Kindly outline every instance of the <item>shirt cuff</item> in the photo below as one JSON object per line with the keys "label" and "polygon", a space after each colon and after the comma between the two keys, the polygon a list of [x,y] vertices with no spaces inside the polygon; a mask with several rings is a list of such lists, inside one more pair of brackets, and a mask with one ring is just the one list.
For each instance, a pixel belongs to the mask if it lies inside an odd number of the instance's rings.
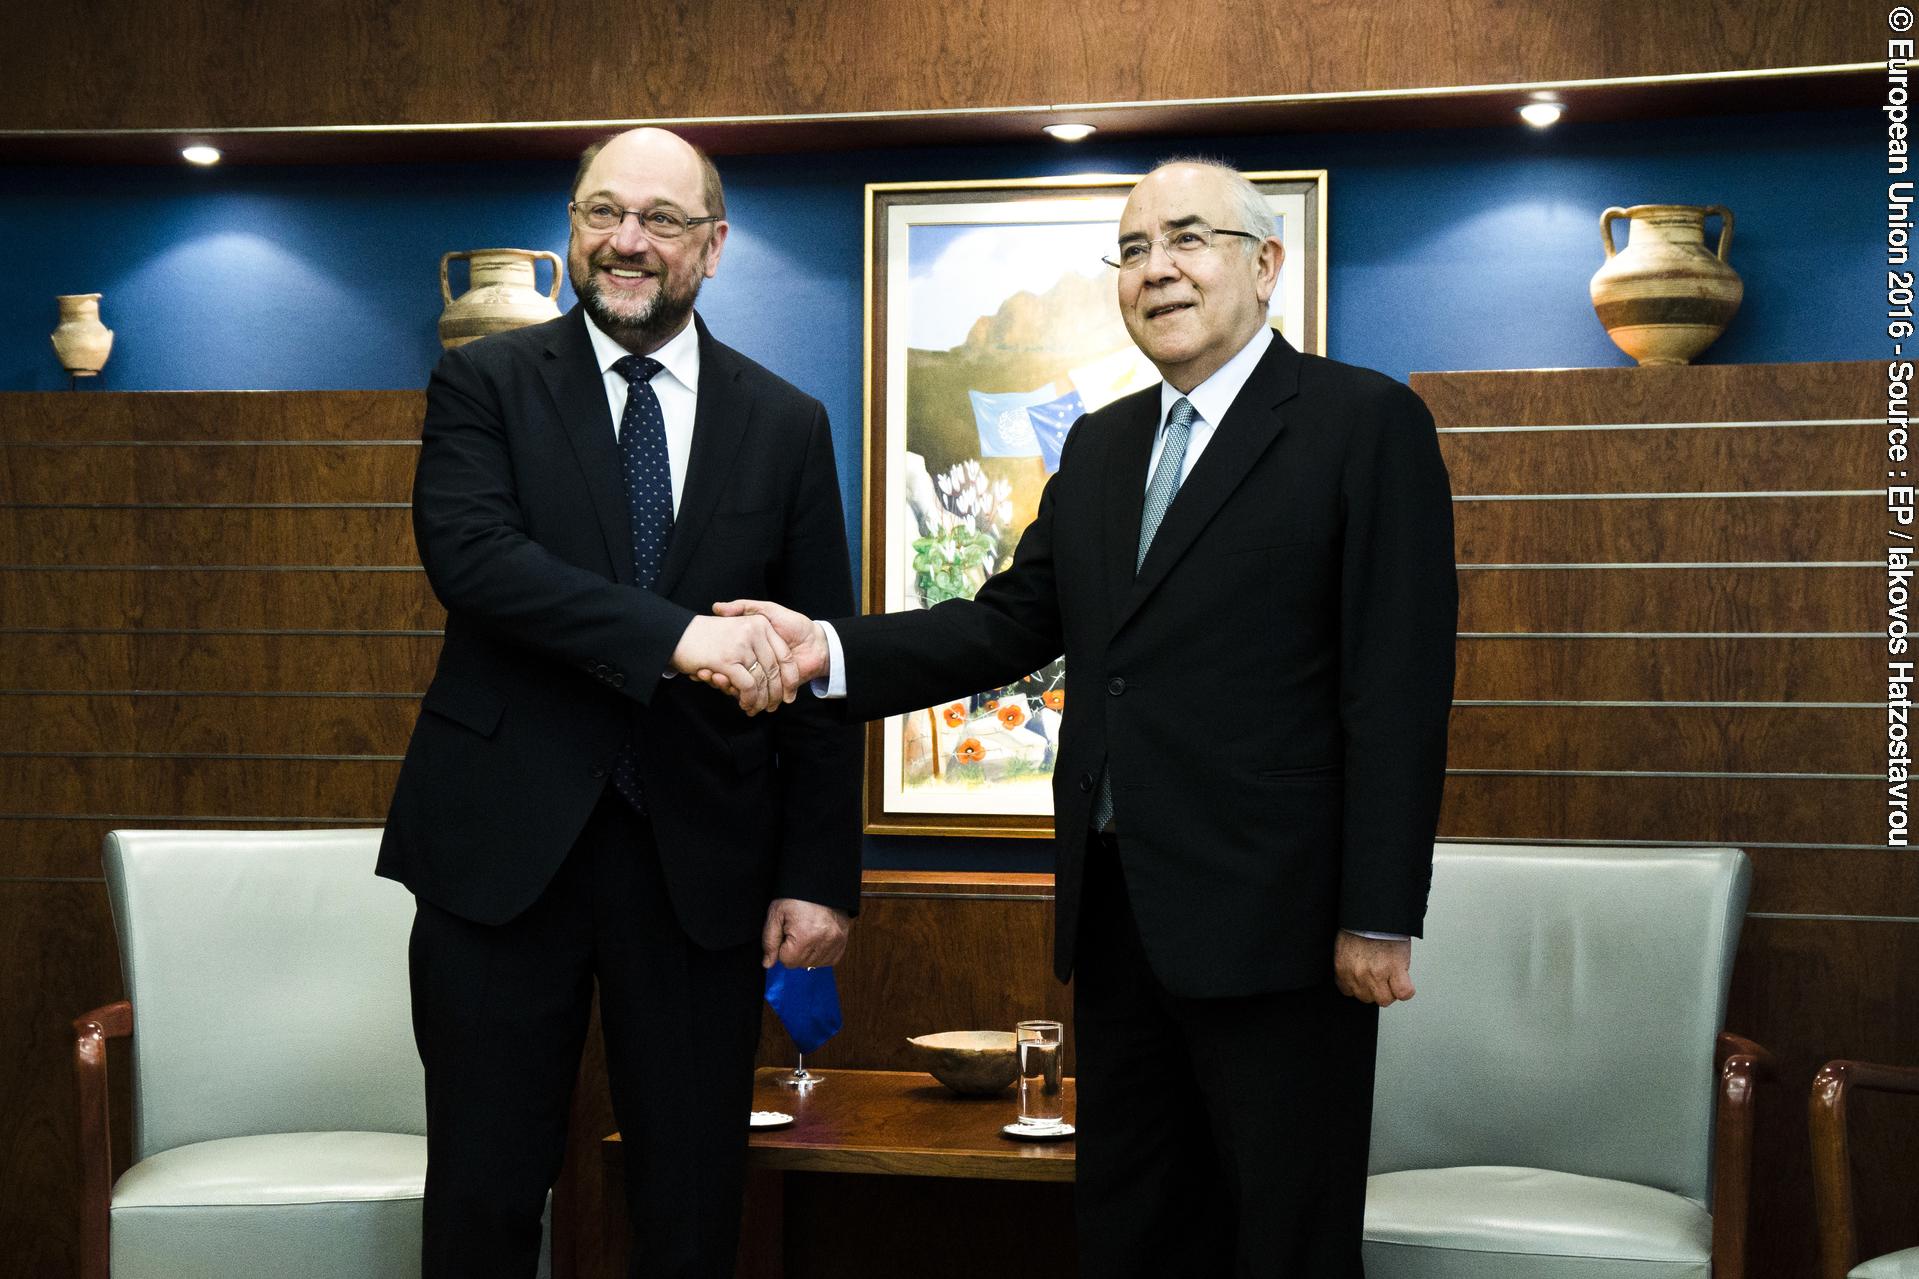
{"label": "shirt cuff", "polygon": [[1402,941],[1409,940],[1409,935],[1396,933],[1370,931],[1353,929],[1342,929],[1341,931],[1354,936],[1376,940]]}
{"label": "shirt cuff", "polygon": [[819,621],[829,652],[829,668],[826,675],[815,678],[809,682],[809,688],[815,696],[826,698],[844,698],[846,694],[843,650],[837,633],[830,623]]}

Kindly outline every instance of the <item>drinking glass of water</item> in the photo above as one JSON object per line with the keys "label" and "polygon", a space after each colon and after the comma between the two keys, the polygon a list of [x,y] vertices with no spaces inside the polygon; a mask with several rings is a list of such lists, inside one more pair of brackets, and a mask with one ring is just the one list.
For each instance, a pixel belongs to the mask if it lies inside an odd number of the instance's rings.
{"label": "drinking glass of water", "polygon": [[1063,1123],[1062,1023],[1051,1020],[1027,1020],[1016,1024],[1016,1049],[1018,1060],[1018,1116],[1020,1124],[1043,1129]]}

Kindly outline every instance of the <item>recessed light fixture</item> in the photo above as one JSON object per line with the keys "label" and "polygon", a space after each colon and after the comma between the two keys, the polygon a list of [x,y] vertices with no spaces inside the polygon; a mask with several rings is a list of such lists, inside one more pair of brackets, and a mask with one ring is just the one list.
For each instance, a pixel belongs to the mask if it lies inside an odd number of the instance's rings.
{"label": "recessed light fixture", "polygon": [[1542,129],[1550,127],[1561,119],[1565,109],[1563,103],[1548,101],[1535,101],[1519,108],[1518,114],[1529,125],[1535,128]]}
{"label": "recessed light fixture", "polygon": [[1055,123],[1043,127],[1043,132],[1054,139],[1066,142],[1079,142],[1097,131],[1095,126],[1083,123]]}
{"label": "recessed light fixture", "polygon": [[203,145],[195,145],[182,148],[181,157],[190,163],[201,166],[210,166],[218,163],[222,157],[221,151],[211,146]]}

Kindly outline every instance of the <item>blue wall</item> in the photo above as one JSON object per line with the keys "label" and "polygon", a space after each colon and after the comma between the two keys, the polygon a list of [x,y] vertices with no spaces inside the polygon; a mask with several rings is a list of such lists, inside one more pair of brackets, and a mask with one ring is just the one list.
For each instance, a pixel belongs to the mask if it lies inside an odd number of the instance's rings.
{"label": "blue wall", "polygon": [[[798,157],[728,157],[722,162],[733,229],[722,271],[702,295],[701,310],[719,336],[821,398],[832,416],[856,565],[858,561],[863,183],[1139,171],[1164,153],[1202,151],[1250,168],[1327,168],[1330,172],[1329,354],[1403,377],[1414,370],[1624,365],[1631,362],[1604,337],[1587,298],[1587,281],[1601,261],[1596,219],[1605,206],[1657,202],[1730,205],[1739,221],[1729,258],[1746,282],[1745,306],[1705,360],[1730,363],[1877,357],[1885,352],[1874,296],[1884,255],[1874,225],[1884,185],[1872,112],[1825,112],[1553,128],[1171,139],[1159,142],[871,151]],[[18,167],[0,170],[0,219],[11,254],[0,282],[0,390],[52,390],[67,385],[48,344],[56,294],[99,291],[116,344],[101,390],[419,388],[437,355],[438,257],[449,249],[507,245],[564,252],[568,161],[490,165],[233,168]],[[1031,841],[873,840],[874,864],[1043,868],[1045,845]]]}

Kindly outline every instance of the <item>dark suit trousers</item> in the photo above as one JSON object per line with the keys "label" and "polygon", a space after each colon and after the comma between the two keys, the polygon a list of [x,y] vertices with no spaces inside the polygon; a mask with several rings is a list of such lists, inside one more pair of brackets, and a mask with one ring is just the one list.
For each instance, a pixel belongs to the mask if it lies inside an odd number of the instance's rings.
{"label": "dark suit trousers", "polygon": [[737,1244],[745,1146],[763,985],[757,944],[710,952],[689,941],[673,915],[651,829],[608,789],[561,868],[533,907],[503,926],[478,925],[419,901],[410,949],[414,1025],[427,1081],[428,1146],[422,1274],[429,1277],[532,1276],[536,1268],[543,1201],[562,1165],[569,1109],[597,976],[613,1104],[625,1142],[635,1273],[681,1279],[732,1279]]}
{"label": "dark suit trousers", "polygon": [[1339,994],[1332,982],[1330,945],[1324,986],[1237,998],[1186,999],[1167,993],[1148,966],[1111,835],[1090,842],[1074,977],[1078,1083],[1076,1218],[1080,1274],[1088,1279],[1358,1279],[1378,1009]]}

